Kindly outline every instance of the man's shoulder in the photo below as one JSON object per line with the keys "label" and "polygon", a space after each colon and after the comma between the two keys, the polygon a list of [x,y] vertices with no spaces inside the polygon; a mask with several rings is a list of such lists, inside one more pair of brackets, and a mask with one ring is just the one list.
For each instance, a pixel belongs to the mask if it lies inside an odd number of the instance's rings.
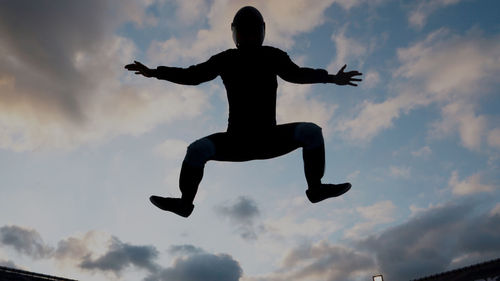
{"label": "man's shoulder", "polygon": [[[267,53],[272,53],[287,54],[286,52],[276,47],[265,45],[259,48],[261,48],[261,50]],[[240,51],[236,48],[231,48],[214,55],[215,56],[228,56],[233,55],[238,53]]]}
{"label": "man's shoulder", "polygon": [[225,50],[218,53],[213,56],[214,57],[220,57],[229,56],[234,54],[238,51],[236,50],[238,49],[232,48]]}
{"label": "man's shoulder", "polygon": [[[276,59],[281,60],[289,59],[288,54],[284,51],[278,48],[271,46],[261,46],[257,52],[248,53],[251,57],[256,55],[266,59],[266,60],[270,60],[275,61]],[[220,63],[225,63],[231,61],[240,57],[245,54],[239,49],[233,48],[234,49],[229,49],[220,52],[212,56],[211,59],[212,61]]]}
{"label": "man's shoulder", "polygon": [[222,51],[210,57],[210,61],[212,61],[216,63],[224,63],[231,59],[235,55],[236,51],[236,49],[228,49],[223,51]]}
{"label": "man's shoulder", "polygon": [[279,54],[287,54],[286,52],[276,47],[265,45],[263,46],[262,47],[265,52],[267,52]]}
{"label": "man's shoulder", "polygon": [[263,46],[263,50],[264,56],[276,63],[282,64],[288,62],[290,59],[289,55],[284,51],[278,48],[271,46]]}

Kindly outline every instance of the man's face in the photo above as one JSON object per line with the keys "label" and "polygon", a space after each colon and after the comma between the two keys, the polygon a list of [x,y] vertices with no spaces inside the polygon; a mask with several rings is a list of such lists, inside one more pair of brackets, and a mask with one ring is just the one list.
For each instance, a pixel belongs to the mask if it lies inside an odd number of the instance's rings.
{"label": "man's face", "polygon": [[238,48],[247,48],[258,47],[262,45],[264,38],[265,28],[265,24],[258,24],[260,25],[232,27],[233,39],[235,43]]}

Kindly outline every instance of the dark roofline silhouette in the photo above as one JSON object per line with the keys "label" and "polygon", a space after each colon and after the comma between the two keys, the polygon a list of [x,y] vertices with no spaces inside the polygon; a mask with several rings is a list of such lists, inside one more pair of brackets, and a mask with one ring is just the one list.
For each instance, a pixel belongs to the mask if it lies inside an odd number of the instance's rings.
{"label": "dark roofline silhouette", "polygon": [[6,267],[0,266],[0,279],[6,281],[45,281],[49,280],[56,281],[76,281],[78,280],[47,275],[23,270]]}
{"label": "dark roofline silhouette", "polygon": [[[493,269],[494,272],[500,272],[500,258],[496,259],[468,266],[457,269],[444,272],[432,275],[417,279],[413,279],[412,281],[438,280],[446,280],[444,279],[439,279],[442,278],[450,277],[454,274],[456,278],[458,274],[468,272],[483,270],[488,268],[489,269]],[[448,280],[452,280],[450,279],[445,279]]]}

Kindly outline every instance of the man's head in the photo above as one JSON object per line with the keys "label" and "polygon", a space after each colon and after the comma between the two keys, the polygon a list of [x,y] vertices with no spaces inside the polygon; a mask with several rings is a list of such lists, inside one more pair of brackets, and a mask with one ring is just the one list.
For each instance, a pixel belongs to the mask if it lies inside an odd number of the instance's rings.
{"label": "man's head", "polygon": [[240,9],[236,14],[231,25],[232,32],[233,36],[233,40],[239,49],[252,48],[258,47],[262,45],[264,39],[265,33],[265,23],[261,14],[255,7],[247,6]]}

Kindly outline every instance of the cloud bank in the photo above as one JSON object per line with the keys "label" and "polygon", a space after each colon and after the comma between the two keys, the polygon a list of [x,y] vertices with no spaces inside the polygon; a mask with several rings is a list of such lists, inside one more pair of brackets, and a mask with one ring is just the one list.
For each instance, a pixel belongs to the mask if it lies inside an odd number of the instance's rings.
{"label": "cloud bank", "polygon": [[[119,238],[102,233],[91,231],[80,237],[69,237],[58,242],[56,247],[52,247],[44,243],[39,233],[35,230],[13,225],[0,227],[0,247],[10,248],[19,254],[39,260],[43,259],[53,261],[57,264],[63,264],[84,273],[100,274],[115,279],[120,279],[132,270],[145,272],[144,280],[151,281],[169,280],[188,281],[201,280],[238,281],[243,273],[239,263],[227,254],[213,254],[193,245],[172,245],[168,251],[173,258],[171,266],[163,266],[158,263],[160,252],[154,245],[135,245],[130,243],[122,242]],[[17,267],[11,260],[0,260],[0,264],[11,267]]]}
{"label": "cloud bank", "polygon": [[36,259],[46,258],[52,254],[53,250],[50,246],[46,245],[37,231],[32,229],[27,229],[14,225],[9,226],[4,226],[0,228],[0,243],[6,246],[12,247],[18,252]]}
{"label": "cloud bank", "polygon": [[471,150],[479,150],[486,141],[487,135],[491,136],[489,143],[492,147],[496,143],[493,136],[496,128],[491,127],[493,117],[481,114],[479,103],[481,98],[489,93],[488,89],[498,84],[496,77],[500,74],[500,67],[494,62],[500,60],[500,40],[496,37],[484,36],[480,30],[474,29],[463,35],[452,34],[448,29],[438,29],[427,36],[424,40],[417,42],[406,48],[398,48],[397,55],[400,65],[393,74],[394,78],[400,80],[390,87],[392,93],[385,101],[377,102],[366,100],[359,106],[357,115],[353,118],[340,121],[336,129],[348,139],[360,142],[368,142],[383,131],[392,127],[395,121],[403,114],[407,114],[416,109],[436,104],[441,106],[441,119],[434,122],[429,131],[429,135],[434,138],[440,138],[458,134],[462,145]]}
{"label": "cloud bank", "polygon": [[[500,209],[498,204],[490,210],[481,209],[482,202],[475,200],[469,200],[450,203],[421,210],[405,222],[385,229],[374,235],[359,237],[354,236],[340,243],[334,243],[324,240],[316,242],[307,240],[286,252],[277,270],[264,276],[244,276],[239,262],[227,254],[211,254],[196,246],[188,244],[171,246],[167,251],[173,259],[171,265],[165,266],[158,263],[160,251],[152,245],[138,245],[122,242],[118,237],[108,236],[104,245],[100,243],[97,248],[106,250],[98,254],[92,245],[98,233],[90,232],[81,237],[71,237],[61,240],[55,248],[45,244],[36,230],[31,230],[18,226],[4,226],[0,228],[0,247],[5,247],[23,255],[38,259],[52,260],[59,263],[64,262],[81,271],[114,276],[118,278],[131,270],[139,270],[145,274],[144,280],[168,280],[191,281],[200,279],[235,281],[239,280],[262,281],[342,280],[352,281],[370,277],[374,273],[381,273],[389,280],[406,280],[457,268],[495,258],[500,254],[500,242],[497,238],[500,227]],[[356,210],[366,218],[366,222],[385,223],[394,209],[389,201],[380,203]],[[22,239],[11,240],[11,236],[15,234]],[[12,264],[6,260],[3,264]]]}
{"label": "cloud bank", "polygon": [[[90,142],[101,142],[120,135],[139,135],[149,131],[159,125],[180,119],[193,118],[204,112],[207,107],[208,99],[198,88],[177,86],[136,77],[124,72],[123,66],[133,60],[142,52],[131,39],[118,34],[117,30],[127,24],[132,23],[139,32],[143,28],[153,26],[159,30],[172,23],[170,19],[159,19],[157,15],[148,14],[148,8],[173,4],[174,10],[171,16],[176,19],[179,32],[165,40],[153,40],[147,49],[148,60],[154,64],[172,64],[183,66],[205,60],[211,55],[224,49],[233,47],[229,26],[236,11],[243,6],[248,5],[247,1],[176,1],[170,2],[145,0],[138,1],[128,0],[88,0],[85,4],[58,0],[40,0],[35,3],[25,0],[15,1],[3,1],[0,5],[0,51],[4,54],[0,59],[0,148],[21,151],[51,148],[71,148]],[[328,20],[324,13],[334,3],[347,10],[368,2],[359,0],[325,1],[312,5],[306,0],[256,1],[252,3],[264,14],[267,28],[266,43],[287,49],[293,46],[297,35],[311,31]],[[279,118],[287,121],[297,109],[297,104],[304,104],[302,115],[311,115],[311,120],[326,126],[334,110],[311,98],[296,96],[294,90],[286,90],[288,96],[280,103]],[[346,56],[345,43],[347,39],[342,31],[334,39],[338,46],[338,59]],[[365,51],[359,48],[350,48],[357,54]]]}
{"label": "cloud bank", "polygon": [[[267,275],[255,277],[244,277],[250,281],[286,281],[318,280],[341,281],[367,280],[377,273],[383,274],[386,280],[409,280],[497,258],[500,253],[500,243],[496,237],[500,227],[499,205],[490,210],[480,210],[481,202],[468,200],[450,203],[422,210],[405,222],[385,229],[376,234],[362,237],[353,237],[340,243],[334,243],[324,240],[317,242],[309,241],[289,250],[282,259],[280,267],[274,272]],[[357,211],[374,221],[383,221],[391,217],[383,214],[391,209],[386,201]]]}
{"label": "cloud bank", "polygon": [[43,0],[34,2],[22,0],[18,1],[2,1],[0,5],[0,50],[3,54],[0,58],[0,148],[22,151],[42,148],[69,148],[88,142],[93,142],[124,134],[142,134],[159,124],[179,118],[188,118],[199,115],[207,99],[194,88],[177,88],[171,85],[164,86],[154,82],[142,85],[126,82],[128,76],[122,66],[132,61],[137,51],[134,43],[129,39],[116,34],[116,29],[129,21],[141,26],[146,20],[145,11],[148,1],[89,0],[84,3],[76,2]]}

